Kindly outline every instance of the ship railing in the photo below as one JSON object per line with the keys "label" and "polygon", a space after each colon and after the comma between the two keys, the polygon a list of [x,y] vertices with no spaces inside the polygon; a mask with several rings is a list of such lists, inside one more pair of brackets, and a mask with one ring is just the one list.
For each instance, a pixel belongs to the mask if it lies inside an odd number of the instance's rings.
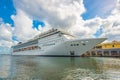
{"label": "ship railing", "polygon": [[58,30],[56,29],[52,29],[48,31],[40,34],[39,37],[42,36],[43,36],[52,32],[56,32]]}
{"label": "ship railing", "polygon": [[51,32],[43,35],[40,35],[38,39],[39,39],[49,36],[53,34],[59,33],[59,31],[53,31],[55,32]]}

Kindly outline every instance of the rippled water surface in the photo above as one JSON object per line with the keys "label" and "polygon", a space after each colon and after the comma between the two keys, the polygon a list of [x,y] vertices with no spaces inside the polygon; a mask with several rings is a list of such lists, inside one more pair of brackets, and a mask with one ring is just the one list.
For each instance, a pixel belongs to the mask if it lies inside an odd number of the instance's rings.
{"label": "rippled water surface", "polygon": [[0,55],[0,80],[120,80],[120,58],[115,58],[93,57],[89,58],[75,57],[49,57],[31,56],[16,56],[4,55]]}

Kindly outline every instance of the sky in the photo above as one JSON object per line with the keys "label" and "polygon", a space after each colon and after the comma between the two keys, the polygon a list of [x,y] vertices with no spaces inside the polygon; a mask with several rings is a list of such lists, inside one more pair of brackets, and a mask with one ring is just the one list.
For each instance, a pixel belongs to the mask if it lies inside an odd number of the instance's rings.
{"label": "sky", "polygon": [[115,40],[120,41],[120,0],[30,0],[32,1],[26,0],[1,0],[0,5],[0,53],[3,53],[3,49],[5,51],[13,45],[17,44],[19,42],[24,42],[32,38],[36,35],[48,30],[52,28],[55,28],[62,29],[76,36],[78,37],[76,38],[95,38],[106,37],[109,39],[106,41],[111,41]]}

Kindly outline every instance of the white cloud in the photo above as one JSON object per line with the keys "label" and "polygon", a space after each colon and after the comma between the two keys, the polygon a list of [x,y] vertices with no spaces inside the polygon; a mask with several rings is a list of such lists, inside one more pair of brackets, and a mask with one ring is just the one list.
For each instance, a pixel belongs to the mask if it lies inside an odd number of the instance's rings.
{"label": "white cloud", "polygon": [[17,1],[19,0],[14,0],[14,4],[17,9],[19,8],[26,12],[28,14],[33,18],[36,18],[44,21],[51,25],[52,27],[63,28],[67,28],[67,29],[72,26],[76,24],[76,23],[77,18],[80,18],[80,16],[84,11],[85,13],[84,4],[83,6],[83,1],[81,0],[66,0],[68,1],[64,0],[45,0],[47,1],[43,0],[33,0],[31,1],[27,0],[23,0]]}
{"label": "white cloud", "polygon": [[120,18],[119,20],[120,16],[120,1],[118,0],[116,3],[116,5],[114,9],[112,11],[110,16],[109,16],[105,19],[103,19],[103,23],[102,21],[104,27],[104,31],[102,35],[103,36],[108,37],[109,40],[120,40]]}
{"label": "white cloud", "polygon": [[3,22],[2,18],[0,18],[0,54],[8,54],[10,52],[10,48],[12,45],[12,28],[10,24],[6,23]]}
{"label": "white cloud", "polygon": [[9,49],[12,45],[12,41],[0,40],[0,46],[2,46],[9,47]]}
{"label": "white cloud", "polygon": [[35,18],[42,20],[46,23],[51,27],[63,29],[67,29],[66,30],[76,34],[81,35],[81,32],[83,35],[86,31],[87,37],[90,36],[87,34],[90,34],[90,30],[92,30],[88,27],[84,27],[84,22],[80,16],[81,14],[85,12],[85,9],[83,4],[83,0],[59,0],[61,1],[55,0],[46,1],[42,0],[36,0],[32,1],[26,0],[22,0],[20,1],[14,0],[14,4],[16,8],[17,9],[21,9],[26,13],[32,18],[34,19]]}
{"label": "white cloud", "polygon": [[[93,37],[95,36],[92,34],[95,34],[99,26],[103,25],[103,32],[101,36],[99,37],[108,37],[108,40],[112,40],[115,39],[119,40],[120,38],[118,35],[120,34],[119,31],[119,24],[120,24],[119,20],[120,10],[120,0],[116,1],[116,5],[112,6],[111,8],[113,9],[110,15],[104,19],[100,18],[101,17],[96,17],[92,19],[88,20],[83,20],[81,16],[80,15],[86,11],[83,2],[83,0],[51,0],[47,1],[43,0],[31,0],[33,1],[25,0],[14,0],[14,4],[17,10],[17,15],[13,17],[14,22],[16,27],[15,32],[19,39],[24,41],[24,40],[28,39],[32,35],[37,32],[31,28],[32,24],[32,19],[36,19],[44,21],[47,25],[43,28],[39,27],[40,31],[46,30],[45,28],[50,29],[48,28],[52,28],[51,27],[64,29],[80,37],[80,38]],[[106,8],[109,8],[107,7],[105,7],[103,11],[105,11]],[[111,10],[110,8],[109,10]],[[47,26],[49,27],[46,27]],[[22,32],[19,32],[20,31]]]}
{"label": "white cloud", "polygon": [[17,15],[12,15],[11,18],[13,19],[14,23],[15,27],[14,25],[13,35],[16,36],[17,36],[18,40],[21,41],[26,41],[26,40],[31,38],[32,37],[36,34],[37,30],[36,30],[32,28],[33,24],[32,23],[32,19],[30,19],[28,15],[24,12],[22,10],[18,9],[17,11]]}
{"label": "white cloud", "polygon": [[6,23],[6,24],[2,22],[1,21],[0,28],[0,45],[9,46],[9,48],[12,44],[12,29],[10,25],[11,24]]}
{"label": "white cloud", "polygon": [[[29,17],[30,16],[26,14],[28,13],[26,13],[20,9],[17,9],[17,15],[12,15],[11,18],[13,19],[14,23],[14,25],[13,36],[17,36],[17,39],[20,41],[25,42],[25,41],[30,39],[34,37],[36,35],[42,32],[43,31],[45,31],[51,28],[49,25],[49,24],[46,23],[46,25],[47,27],[42,28],[39,24],[40,28],[39,26],[39,31],[36,29],[31,28],[33,27],[33,20]],[[15,44],[17,43],[15,42],[14,42]]]}
{"label": "white cloud", "polygon": [[74,32],[74,33],[78,35],[82,38],[90,37],[94,37],[93,34],[95,34],[95,33],[100,25],[101,26],[103,27],[103,32],[101,36],[99,37],[107,37],[108,39],[108,41],[116,40],[120,41],[120,18],[119,20],[120,16],[120,1],[116,1],[116,5],[114,9],[112,10],[111,15],[110,15],[107,17],[103,19],[99,17],[96,17],[92,19],[86,20],[82,20],[81,18],[81,22],[79,19],[80,22],[74,26],[73,25],[72,29]]}

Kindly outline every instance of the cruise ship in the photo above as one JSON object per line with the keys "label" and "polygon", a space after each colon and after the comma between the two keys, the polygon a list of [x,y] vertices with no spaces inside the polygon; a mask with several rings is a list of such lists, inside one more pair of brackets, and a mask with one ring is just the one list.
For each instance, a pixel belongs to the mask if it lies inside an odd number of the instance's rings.
{"label": "cruise ship", "polygon": [[96,45],[104,41],[105,40],[107,39],[105,38],[101,38],[85,39],[77,39],[72,35],[67,32],[56,29],[51,29],[47,31],[38,35],[37,35],[33,38],[25,42],[24,43],[20,42],[16,45],[12,46],[12,53],[10,54],[15,55],[32,55],[49,56],[80,56],[87,51],[91,49]]}

